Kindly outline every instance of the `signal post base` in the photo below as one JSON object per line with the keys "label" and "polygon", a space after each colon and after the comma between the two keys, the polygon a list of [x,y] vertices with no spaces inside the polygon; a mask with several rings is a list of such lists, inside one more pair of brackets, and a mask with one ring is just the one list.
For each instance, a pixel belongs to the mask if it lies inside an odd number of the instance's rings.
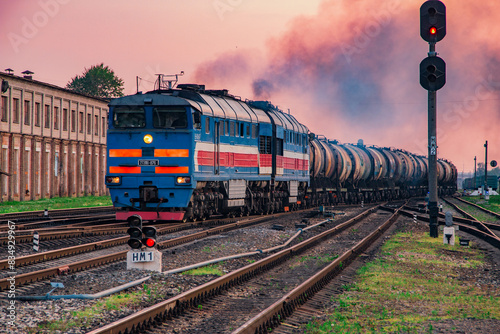
{"label": "signal post base", "polygon": [[[162,273],[162,253],[156,249],[147,249],[146,251],[130,250],[127,254],[127,270],[137,269],[142,270],[154,271]],[[132,260],[140,258],[140,253],[144,253],[147,252],[153,252],[153,261],[143,262],[135,262]]]}

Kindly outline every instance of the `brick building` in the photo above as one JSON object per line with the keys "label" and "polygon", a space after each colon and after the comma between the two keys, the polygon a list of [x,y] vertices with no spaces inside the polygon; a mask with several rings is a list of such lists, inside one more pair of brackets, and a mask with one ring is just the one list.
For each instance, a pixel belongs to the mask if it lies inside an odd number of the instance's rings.
{"label": "brick building", "polygon": [[0,108],[0,137],[1,141],[0,168],[0,201],[18,201],[57,197],[77,197],[89,195],[105,195],[107,191],[104,184],[104,179],[106,160],[106,140],[108,101],[79,94],[57,86],[33,80],[29,71],[25,71],[23,77],[0,72],[0,81],[2,85]]}

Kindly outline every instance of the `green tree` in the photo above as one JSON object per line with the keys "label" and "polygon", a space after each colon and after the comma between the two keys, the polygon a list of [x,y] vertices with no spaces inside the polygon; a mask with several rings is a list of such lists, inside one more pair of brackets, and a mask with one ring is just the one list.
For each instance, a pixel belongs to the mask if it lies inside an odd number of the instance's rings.
{"label": "green tree", "polygon": [[123,79],[116,76],[113,70],[101,63],[100,65],[91,66],[88,70],[87,67],[81,76],[77,75],[65,87],[76,92],[100,98],[111,98],[123,96]]}

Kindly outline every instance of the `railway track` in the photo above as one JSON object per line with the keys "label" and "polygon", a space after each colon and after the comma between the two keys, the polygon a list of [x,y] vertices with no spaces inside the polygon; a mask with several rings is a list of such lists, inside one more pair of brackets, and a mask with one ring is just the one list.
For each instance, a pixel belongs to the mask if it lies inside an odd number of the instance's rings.
{"label": "railway track", "polygon": [[445,202],[463,215],[468,218],[474,220],[493,223],[500,223],[500,214],[493,212],[473,203],[469,202],[457,197],[451,198],[442,198]]}
{"label": "railway track", "polygon": [[[57,227],[70,227],[72,228],[105,224],[112,224],[117,223],[113,214],[104,214],[102,215],[69,216],[62,218],[52,219],[50,218],[44,219],[34,222],[25,222],[21,221],[15,222],[16,230],[21,233],[29,233],[30,231]],[[4,233],[8,231],[8,226],[7,221],[0,224],[0,233]]]}
{"label": "railway track", "polygon": [[[88,216],[89,215],[101,214],[114,213],[115,210],[113,206],[103,206],[101,207],[78,208],[74,209],[61,209],[51,210],[47,212],[49,217],[53,218],[56,217],[74,217],[78,215]],[[19,222],[24,221],[28,221],[48,219],[45,215],[45,211],[29,211],[31,212],[26,212],[10,213],[0,214],[0,225],[2,225],[9,220]]]}
{"label": "railway track", "polygon": [[[125,236],[99,242],[82,245],[16,258],[16,266],[17,274],[15,284],[17,287],[43,280],[63,274],[69,274],[119,261],[125,260],[129,247],[123,247],[120,250],[113,252],[109,250],[105,252],[108,254],[102,255],[102,251],[107,248],[116,247],[126,244],[129,238]],[[217,220],[194,223],[183,223],[165,227],[158,229],[158,234],[164,234],[171,233],[191,228],[197,228],[203,226],[221,225],[202,231],[171,239],[158,242],[158,249],[170,248],[181,245],[232,230],[266,222],[281,216],[286,215],[286,213],[278,214],[247,219],[238,222],[226,223],[230,220]],[[6,290],[9,285],[8,277],[5,277],[0,280],[0,291]],[[0,268],[4,269],[8,268],[8,259],[0,261]],[[64,257],[70,256],[80,254],[78,259],[69,259],[61,261]],[[41,263],[58,259],[57,265],[50,265]],[[89,255],[84,255],[90,252],[101,252],[101,256]],[[38,264],[38,267],[33,266],[27,267],[25,271],[23,267],[32,264]],[[6,270],[4,277],[8,274]]]}
{"label": "railway track", "polygon": [[[378,207],[367,210],[355,217],[340,224],[333,224],[325,231],[247,266],[229,273],[203,285],[140,311],[90,333],[121,333],[145,330],[148,326],[168,321],[151,331],[155,333],[170,332],[176,328],[191,329],[202,328],[207,332],[230,332],[242,324],[242,320],[250,320],[249,315],[256,313],[255,308],[268,307],[283,296],[282,288],[291,289],[316,274],[316,270],[323,270],[327,267],[335,272],[344,267],[351,259],[352,254],[360,254],[375,236],[380,234],[397,216],[389,208],[381,209]],[[334,253],[330,248],[331,258],[324,262],[316,258],[329,247],[336,247]],[[368,216],[371,216],[372,223],[355,225]],[[312,260],[315,265],[305,265],[301,264],[303,258]],[[305,294],[312,295],[311,291],[299,293],[299,299],[306,299]],[[341,233],[342,237],[330,239],[333,235]],[[289,265],[297,269],[289,271]],[[266,294],[260,291],[265,288]],[[204,322],[199,324],[197,319]],[[333,265],[327,265],[331,261]],[[246,305],[250,305],[250,310]]]}

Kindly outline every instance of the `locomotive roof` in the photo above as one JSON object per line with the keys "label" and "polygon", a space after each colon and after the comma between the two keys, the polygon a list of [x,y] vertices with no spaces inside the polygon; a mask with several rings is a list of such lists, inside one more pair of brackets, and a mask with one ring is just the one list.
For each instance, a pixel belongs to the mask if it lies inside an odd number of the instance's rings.
{"label": "locomotive roof", "polygon": [[144,94],[137,94],[114,99],[109,104],[110,107],[117,106],[140,105],[155,105],[190,106],[203,114],[224,119],[236,120],[254,123],[272,123],[271,117],[275,123],[287,130],[303,133],[307,133],[309,128],[298,122],[292,115],[284,113],[279,109],[266,101],[244,101],[227,93],[227,90],[210,91],[208,90],[193,90],[190,85],[179,85],[180,89],[176,89],[148,92]]}

